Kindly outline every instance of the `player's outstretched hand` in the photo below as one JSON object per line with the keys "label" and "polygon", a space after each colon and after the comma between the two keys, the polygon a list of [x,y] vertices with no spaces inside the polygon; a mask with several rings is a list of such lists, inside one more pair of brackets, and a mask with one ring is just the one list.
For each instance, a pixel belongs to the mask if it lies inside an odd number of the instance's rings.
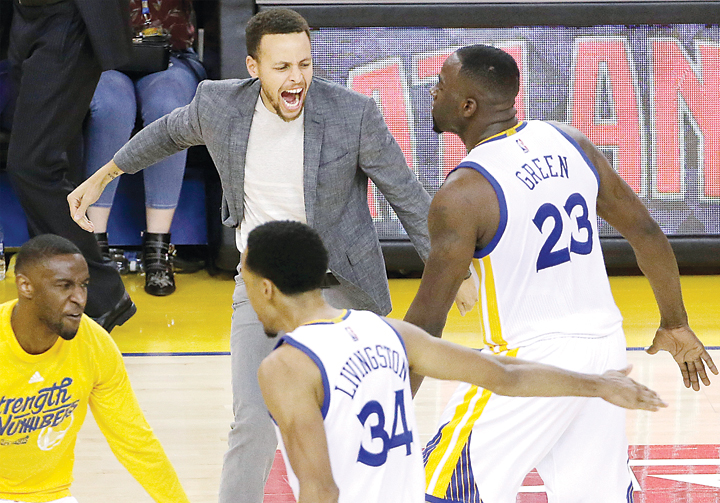
{"label": "player's outstretched hand", "polygon": [[710,382],[705,368],[705,364],[713,374],[718,375],[718,369],[702,343],[687,324],[673,329],[659,328],[656,333],[652,345],[645,351],[652,355],[661,350],[666,350],[671,354],[678,365],[682,374],[685,387],[692,388],[697,392],[700,388],[700,380],[704,385],[709,386]]}
{"label": "player's outstretched hand", "polygon": [[639,409],[651,411],[656,411],[662,407],[667,407],[667,404],[660,399],[656,392],[639,383],[628,377],[633,366],[630,365],[624,369],[608,371],[603,374],[603,383],[606,388],[601,397],[610,403],[628,409]]}

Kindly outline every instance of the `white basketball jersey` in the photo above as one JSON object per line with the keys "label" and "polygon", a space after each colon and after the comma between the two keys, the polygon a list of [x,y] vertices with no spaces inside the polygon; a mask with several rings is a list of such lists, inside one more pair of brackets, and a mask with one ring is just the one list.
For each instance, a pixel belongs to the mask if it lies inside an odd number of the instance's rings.
{"label": "white basketball jersey", "polygon": [[501,219],[496,235],[484,249],[476,251],[475,257],[480,259],[482,327],[485,342],[496,352],[519,347],[540,339],[562,336],[599,337],[609,335],[621,327],[622,317],[613,300],[598,237],[596,202],[599,186],[599,177],[593,164],[573,139],[549,123],[538,121],[523,121],[513,128],[482,142],[471,151],[458,167],[475,169],[489,181],[497,194]]}
{"label": "white basketball jersey", "polygon": [[[324,400],[322,411],[333,477],[339,489],[339,503],[359,502],[420,503],[424,502],[424,473],[409,380],[409,368],[404,344],[399,334],[379,316],[367,311],[346,311],[344,315],[334,320],[324,320],[305,325],[282,337],[278,345],[289,344],[303,351],[315,362],[321,372],[324,389]],[[277,431],[291,486],[296,498],[298,497],[298,481],[289,463],[279,430]]]}

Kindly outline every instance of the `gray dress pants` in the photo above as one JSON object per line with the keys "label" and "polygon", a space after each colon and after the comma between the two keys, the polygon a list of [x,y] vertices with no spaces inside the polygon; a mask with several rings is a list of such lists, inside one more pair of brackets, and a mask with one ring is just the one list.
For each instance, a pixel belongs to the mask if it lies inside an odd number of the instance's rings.
{"label": "gray dress pants", "polygon": [[[234,418],[228,437],[228,449],[224,455],[219,494],[219,503],[259,503],[263,501],[264,487],[273,463],[277,442],[275,431],[262,397],[257,378],[257,373],[260,363],[272,350],[277,343],[277,338],[271,338],[266,335],[261,324],[248,299],[245,285],[239,273],[235,278],[236,284],[233,296],[233,311],[231,329],[231,368]],[[336,308],[351,308],[349,297],[343,294],[342,287],[338,286],[323,290],[326,300]]]}

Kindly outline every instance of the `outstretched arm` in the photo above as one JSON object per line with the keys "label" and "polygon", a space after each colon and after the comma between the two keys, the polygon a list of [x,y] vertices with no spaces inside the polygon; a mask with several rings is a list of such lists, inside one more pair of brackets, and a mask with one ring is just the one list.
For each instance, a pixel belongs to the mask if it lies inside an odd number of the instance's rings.
{"label": "outstretched arm", "polygon": [[88,377],[96,375],[89,399],[89,405],[98,426],[105,437],[114,455],[157,503],[189,503],[187,496],[172,465],[158,439],[149,425],[131,387],[121,355],[117,347],[106,333],[99,335],[94,355],[96,359],[95,370],[88,370]]}
{"label": "outstretched arm", "polygon": [[315,364],[301,351],[288,345],[284,345],[274,351],[261,363],[258,373],[259,384],[267,407],[280,430],[290,464],[299,482],[298,503],[337,503],[339,493],[332,476],[326,436],[321,411],[324,395],[320,372]]}
{"label": "outstretched arm", "polygon": [[97,200],[106,186],[111,180],[124,173],[134,173],[166,157],[190,147],[204,143],[199,113],[205,82],[201,82],[191,103],[187,106],[178,108],[152,123],[139,132],[119,150],[111,161],[97,171],[68,195],[67,199],[71,216],[80,227],[89,232],[94,232],[94,225],[86,216],[87,208]]}
{"label": "outstretched arm", "polygon": [[686,387],[699,390],[701,380],[706,386],[710,384],[705,365],[717,376],[718,371],[712,359],[701,342],[690,328],[682,296],[678,267],[670,243],[639,198],[623,179],[614,171],[607,160],[585,135],[570,126],[555,124],[578,142],[595,166],[601,179],[597,203],[598,214],[623,235],[633,248],[639,266],[651,285],[661,316],[660,326],[647,353],[654,354],[661,350],[669,350],[679,367]]}
{"label": "outstretched arm", "polygon": [[660,407],[666,406],[655,392],[627,377],[631,367],[617,371],[609,371],[601,375],[577,373],[541,363],[488,354],[433,337],[413,325],[397,320],[387,319],[388,323],[394,326],[402,336],[407,350],[410,369],[417,374],[447,380],[456,380],[471,383],[500,395],[513,396],[574,396],[599,397],[620,407],[655,411]]}
{"label": "outstretched arm", "polygon": [[87,216],[87,210],[100,196],[109,182],[123,173],[112,160],[94,173],[67,196],[69,206],[72,219],[82,228],[89,232],[94,232],[94,225]]}

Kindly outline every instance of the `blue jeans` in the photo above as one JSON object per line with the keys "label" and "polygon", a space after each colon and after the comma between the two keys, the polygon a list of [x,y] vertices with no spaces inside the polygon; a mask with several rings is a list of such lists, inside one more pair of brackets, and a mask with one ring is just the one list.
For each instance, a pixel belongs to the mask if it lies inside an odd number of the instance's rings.
{"label": "blue jeans", "polygon": [[[170,64],[167,70],[147,75],[135,80],[120,72],[113,70],[103,72],[93,97],[90,109],[90,115],[85,131],[85,172],[88,177],[112,159],[114,155],[130,138],[136,122],[136,114],[141,113],[143,125],[147,125],[177,108],[189,104],[194,96],[198,83],[198,76],[204,71],[198,62],[179,59],[171,55]],[[182,185],[187,152],[183,150],[143,170],[145,190],[145,206],[154,209],[174,209],[177,205]],[[119,179],[114,179],[105,189],[95,206],[106,208],[111,208]],[[194,65],[195,73],[188,64]]]}

